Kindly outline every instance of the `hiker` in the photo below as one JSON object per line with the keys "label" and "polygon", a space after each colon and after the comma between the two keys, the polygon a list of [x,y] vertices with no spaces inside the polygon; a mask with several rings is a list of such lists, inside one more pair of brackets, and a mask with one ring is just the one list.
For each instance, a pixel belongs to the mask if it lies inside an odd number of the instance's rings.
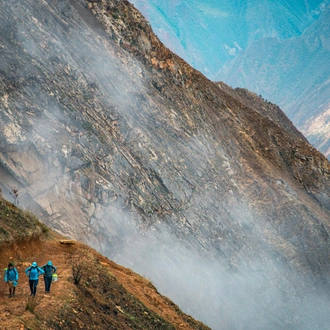
{"label": "hiker", "polygon": [[28,267],[25,271],[25,272],[29,277],[29,284],[32,297],[33,296],[35,296],[37,288],[39,276],[45,273],[44,272],[41,268],[38,267],[36,262],[33,262],[30,267]]}
{"label": "hiker", "polygon": [[48,261],[45,265],[40,268],[44,271],[44,272],[45,292],[49,294],[52,281],[52,275],[55,274],[57,269],[56,268],[52,263],[52,261]]}
{"label": "hiker", "polygon": [[18,284],[18,272],[16,268],[15,269],[12,263],[9,263],[8,266],[9,267],[5,269],[4,281],[6,282],[9,289],[9,298],[14,297],[17,284]]}

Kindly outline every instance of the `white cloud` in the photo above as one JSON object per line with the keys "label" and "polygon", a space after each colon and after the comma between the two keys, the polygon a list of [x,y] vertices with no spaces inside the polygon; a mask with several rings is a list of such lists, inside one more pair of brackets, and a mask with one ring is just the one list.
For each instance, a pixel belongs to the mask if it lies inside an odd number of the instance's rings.
{"label": "white cloud", "polygon": [[209,17],[218,18],[225,18],[229,16],[229,13],[218,8],[211,6],[207,4],[198,4],[198,6],[197,6],[199,10]]}

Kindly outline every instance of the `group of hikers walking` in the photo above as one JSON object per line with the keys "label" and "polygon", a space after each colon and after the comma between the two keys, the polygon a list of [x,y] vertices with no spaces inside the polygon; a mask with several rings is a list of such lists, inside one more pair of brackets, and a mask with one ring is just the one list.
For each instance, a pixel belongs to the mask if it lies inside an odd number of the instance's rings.
{"label": "group of hikers walking", "polygon": [[[56,268],[50,260],[43,266],[39,268],[36,262],[32,262],[31,266],[24,270],[29,279],[29,285],[31,293],[31,296],[36,296],[37,288],[39,280],[39,276],[44,275],[45,290],[45,294],[50,292],[51,284],[53,279],[53,275],[56,274]],[[18,284],[18,278],[19,278],[17,270],[12,263],[9,263],[7,269],[5,269],[4,280],[8,287],[9,291],[9,298],[14,297],[15,295],[16,288]]]}

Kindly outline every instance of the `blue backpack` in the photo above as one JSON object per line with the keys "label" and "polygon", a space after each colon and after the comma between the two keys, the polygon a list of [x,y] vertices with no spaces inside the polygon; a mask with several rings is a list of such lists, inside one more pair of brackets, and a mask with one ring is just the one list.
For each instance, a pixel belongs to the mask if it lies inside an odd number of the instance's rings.
{"label": "blue backpack", "polygon": [[[6,274],[7,276],[7,280],[9,280],[9,274],[10,270],[11,269],[7,268],[5,270],[7,274]],[[14,267],[12,270],[13,271],[15,275],[15,279],[13,280],[16,280],[17,275],[17,271]]]}
{"label": "blue backpack", "polygon": [[39,274],[39,268],[37,267],[30,267],[29,272],[30,270],[29,277],[30,278],[38,278]]}
{"label": "blue backpack", "polygon": [[41,268],[43,269],[45,273],[43,274],[47,277],[48,277],[52,276],[53,272],[54,269],[55,271],[55,267],[51,265],[46,265]]}

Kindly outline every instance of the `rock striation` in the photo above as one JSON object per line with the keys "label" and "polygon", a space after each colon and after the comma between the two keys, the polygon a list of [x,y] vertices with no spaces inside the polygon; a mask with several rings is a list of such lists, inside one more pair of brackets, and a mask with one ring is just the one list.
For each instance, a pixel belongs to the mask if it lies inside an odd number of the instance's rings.
{"label": "rock striation", "polygon": [[237,329],[244,325],[251,329],[280,328],[307,329],[328,324],[329,288],[330,165],[326,158],[310,145],[277,106],[266,102],[247,90],[234,90],[222,83],[213,83],[164,46],[153,33],[148,23],[138,11],[126,1],[106,0],[91,2],[80,0],[40,1],[25,0],[1,3],[0,48],[0,186],[8,199],[14,186],[18,189],[20,206],[32,210],[48,225],[62,234],[87,243],[109,257],[151,278],[160,290],[177,303],[184,310],[213,328]]}
{"label": "rock striation", "polygon": [[234,87],[243,87],[253,91],[281,107],[299,130],[306,136],[310,143],[329,158],[330,153],[329,126],[329,69],[330,53],[329,32],[330,6],[329,1],[297,1],[293,3],[281,0],[259,2],[246,0],[238,3],[231,1],[222,1],[221,4],[214,1],[184,0],[173,3],[161,1],[131,0],[134,5],[147,17],[159,38],[171,49],[198,70],[214,81],[223,81]]}

